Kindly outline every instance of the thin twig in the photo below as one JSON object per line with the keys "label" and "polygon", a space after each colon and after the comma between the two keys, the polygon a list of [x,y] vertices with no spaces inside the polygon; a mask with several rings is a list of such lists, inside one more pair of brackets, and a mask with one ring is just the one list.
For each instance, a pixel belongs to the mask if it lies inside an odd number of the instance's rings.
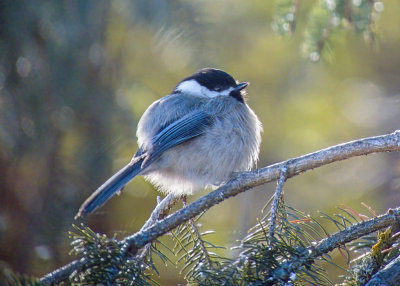
{"label": "thin twig", "polygon": [[176,203],[178,199],[175,195],[171,194],[168,194],[165,198],[160,201],[158,196],[158,203],[154,210],[152,212],[149,218],[146,222],[142,227],[140,231],[143,231],[155,223],[159,220],[165,217],[172,206]]}
{"label": "thin twig", "polygon": [[277,185],[271,209],[270,221],[269,232],[269,238],[273,238],[275,231],[277,216],[279,202],[281,199],[283,188],[284,182],[286,181],[287,175],[287,168],[286,166],[282,166],[279,179],[277,182]]}
{"label": "thin twig", "polygon": [[[212,267],[212,263],[208,252],[204,244],[199,231],[197,227],[193,218],[191,218],[190,220],[189,218],[189,223],[192,230],[192,232],[196,239],[194,241],[198,243],[200,247],[206,261],[205,262],[206,266],[210,268]],[[186,196],[182,196],[182,201],[185,208],[187,205]],[[196,246],[195,244],[194,247]]]}
{"label": "thin twig", "polygon": [[[178,199],[175,195],[171,194],[168,194],[164,199],[160,200],[160,197],[157,197],[157,201],[158,203],[154,210],[152,212],[149,218],[143,226],[142,225],[141,231],[143,231],[147,228],[151,226],[159,220],[163,219],[168,213],[172,206],[176,203]],[[141,259],[142,258],[146,257],[150,250],[151,246],[151,242],[150,242],[145,245],[144,249],[140,255]]]}
{"label": "thin twig", "polygon": [[[194,202],[162,220],[157,222],[152,226],[125,238],[122,242],[129,246],[136,248],[140,248],[157,238],[173,229],[182,223],[230,197],[235,196],[252,188],[278,179],[283,166],[287,166],[287,178],[290,178],[308,170],[353,157],[380,152],[400,151],[400,130],[390,134],[362,139],[334,146],[296,158],[279,163],[250,172],[246,172],[238,173],[231,181],[212,192],[195,201]],[[84,264],[75,261],[45,276],[41,280],[42,283],[57,283],[67,279],[70,274],[74,271],[79,271]]]}

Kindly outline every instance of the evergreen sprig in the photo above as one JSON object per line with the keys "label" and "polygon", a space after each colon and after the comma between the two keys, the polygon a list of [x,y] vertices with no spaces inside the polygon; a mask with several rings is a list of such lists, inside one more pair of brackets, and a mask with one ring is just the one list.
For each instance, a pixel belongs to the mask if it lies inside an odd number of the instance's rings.
{"label": "evergreen sprig", "polygon": [[82,225],[80,226],[73,225],[76,232],[70,232],[70,236],[72,240],[73,249],[71,252],[84,258],[85,260],[85,268],[79,272],[73,272],[69,278],[70,282],[86,285],[95,285],[99,284],[112,285],[151,285],[151,283],[156,283],[148,272],[149,267],[147,263],[136,256],[130,257],[126,256],[123,252],[120,244],[118,240],[109,238],[103,234],[101,235],[92,231],[89,227]]}
{"label": "evergreen sprig", "polygon": [[[76,231],[70,235],[73,240],[73,253],[83,257],[86,263],[82,271],[72,273],[69,280],[72,283],[84,284],[127,285],[156,285],[156,281],[152,279],[151,270],[159,274],[152,260],[152,255],[157,255],[165,262],[175,263],[165,252],[165,248],[175,254],[178,263],[183,262],[182,270],[188,285],[304,285],[332,285],[321,262],[325,262],[340,267],[334,263],[328,253],[320,253],[313,251],[320,240],[330,236],[322,221],[328,222],[339,231],[344,231],[364,220],[364,216],[347,207],[338,207],[339,212],[333,215],[322,213],[318,219],[313,218],[306,214],[286,205],[281,199],[278,204],[274,234],[269,233],[271,211],[267,212],[249,232],[236,249],[241,252],[236,259],[225,258],[214,251],[219,248],[205,238],[213,231],[200,232],[199,220],[201,216],[180,226],[171,234],[176,246],[172,249],[157,240],[147,247],[143,256],[143,251],[128,257],[122,249],[123,244],[119,241],[94,232],[84,225],[74,227]],[[399,237],[398,226],[394,225],[387,230],[382,232],[376,237],[370,235],[350,244],[350,250],[344,245],[338,246],[339,251],[350,259],[351,251],[364,251],[366,255],[356,261],[350,271],[343,269],[349,273],[344,285],[361,285],[399,253],[396,246]],[[22,285],[36,285],[34,284],[18,284]]]}
{"label": "evergreen sprig", "polygon": [[200,232],[199,229],[198,221],[202,215],[181,225],[173,232],[173,239],[175,242],[174,250],[178,258],[178,262],[184,262],[181,272],[186,273],[184,277],[188,282],[189,284],[202,285],[222,285],[218,283],[221,279],[221,274],[219,270],[229,259],[220,256],[215,250],[225,248],[220,246],[217,246],[205,239],[205,237],[214,233],[214,231],[208,231]]}
{"label": "evergreen sprig", "polygon": [[42,285],[39,280],[38,278],[32,277],[25,275],[17,273],[10,269],[4,264],[0,262],[0,285],[9,286],[40,286]]}
{"label": "evergreen sprig", "polygon": [[275,3],[276,7],[274,15],[274,20],[272,24],[272,28],[280,34],[284,35],[290,33],[290,34],[294,33],[296,26],[296,20],[298,7],[300,0],[280,0]]}
{"label": "evergreen sprig", "polygon": [[[376,27],[376,22],[384,8],[383,2],[379,0],[321,0],[312,7],[305,30],[302,48],[303,55],[312,61],[318,61],[322,55],[329,56],[332,49],[333,43],[344,37],[335,37],[345,30],[349,30],[362,35],[367,43],[375,43],[377,38]],[[301,0],[276,0],[276,9],[273,26],[274,30],[281,34],[293,34],[296,28],[297,14]]]}
{"label": "evergreen sprig", "polygon": [[316,241],[316,236],[319,236],[321,232],[319,225],[314,223],[310,217],[294,209],[286,206],[281,201],[278,207],[276,227],[273,238],[270,236],[268,230],[270,213],[268,212],[258,223],[243,240],[239,248],[243,251],[239,259],[230,265],[237,268],[240,264],[241,274],[245,282],[257,285],[284,285],[288,283],[300,283],[307,282],[313,285],[324,285],[330,283],[322,268],[313,262],[315,260],[305,260],[302,267],[296,271],[289,271],[290,261],[300,259],[306,255],[305,251],[306,247]]}

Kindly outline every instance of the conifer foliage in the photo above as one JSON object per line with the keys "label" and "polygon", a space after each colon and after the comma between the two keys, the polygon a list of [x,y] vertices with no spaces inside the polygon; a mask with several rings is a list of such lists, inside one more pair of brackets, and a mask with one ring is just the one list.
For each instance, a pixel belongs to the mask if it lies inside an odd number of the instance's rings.
{"label": "conifer foliage", "polygon": [[[313,61],[319,61],[322,55],[329,56],[334,44],[342,40],[346,31],[352,31],[363,36],[364,40],[370,44],[374,44],[377,36],[376,29],[376,22],[384,8],[383,2],[378,0],[319,0],[314,6],[309,14],[304,33],[303,44],[301,48],[303,55]],[[276,13],[273,28],[281,34],[285,35],[295,33],[298,11],[304,3],[300,0],[278,0],[276,3]]]}

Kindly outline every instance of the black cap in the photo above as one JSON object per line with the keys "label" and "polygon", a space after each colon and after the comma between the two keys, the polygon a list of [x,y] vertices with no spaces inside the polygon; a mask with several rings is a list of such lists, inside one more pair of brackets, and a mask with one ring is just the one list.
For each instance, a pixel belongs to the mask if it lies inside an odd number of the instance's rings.
{"label": "black cap", "polygon": [[182,82],[190,80],[195,80],[201,85],[212,91],[219,91],[227,89],[233,87],[237,86],[236,82],[232,76],[225,72],[221,70],[212,68],[205,68],[198,71],[192,75],[182,80]]}

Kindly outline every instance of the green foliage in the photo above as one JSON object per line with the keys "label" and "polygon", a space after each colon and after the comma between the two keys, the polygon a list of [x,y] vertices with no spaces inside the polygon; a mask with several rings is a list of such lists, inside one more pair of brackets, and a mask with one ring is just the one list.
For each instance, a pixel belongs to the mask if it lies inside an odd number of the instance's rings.
{"label": "green foliage", "polygon": [[[206,253],[202,252],[201,243],[206,244],[202,237],[194,237],[189,223],[179,227],[174,236],[177,241],[176,250],[183,253],[180,258],[186,261],[183,271],[187,271],[186,278],[190,284],[201,285],[286,285],[287,283],[295,285],[302,285],[306,283],[310,285],[333,285],[320,262],[326,262],[340,268],[326,252],[320,257],[312,256],[310,248],[316,245],[316,241],[330,235],[320,222],[303,213],[285,205],[281,202],[278,209],[278,219],[274,236],[269,233],[269,219],[271,214],[267,213],[249,233],[242,241],[241,245],[236,248],[242,252],[236,259],[223,258],[219,256],[213,257],[211,267]],[[367,277],[371,277],[383,264],[383,257],[387,256],[380,251],[392,245],[394,241],[387,231],[379,235],[379,242],[367,249],[368,242],[374,241],[374,237],[367,237],[351,244],[365,247],[365,252],[372,248],[371,256],[374,261],[363,262],[364,268],[357,263],[350,272],[360,279],[366,275],[365,271],[369,270]],[[343,208],[338,208],[340,212],[332,216],[321,212],[321,219],[330,221],[337,231],[341,231],[361,221],[362,217],[351,209]],[[351,253],[345,246],[340,246],[339,251],[349,260]],[[353,281],[348,277],[347,283]],[[374,255],[374,251],[380,254]]]}
{"label": "green foliage", "polygon": [[[72,283],[94,284],[98,283],[132,285],[152,285],[158,283],[151,278],[150,269],[159,274],[153,260],[153,255],[160,257],[163,262],[181,266],[181,272],[185,273],[185,279],[189,285],[333,285],[325,270],[324,262],[340,268],[326,251],[316,250],[318,242],[329,236],[328,230],[321,225],[321,220],[330,222],[336,231],[343,231],[366,218],[349,207],[338,207],[339,213],[331,215],[321,212],[321,217],[317,219],[286,205],[281,200],[277,208],[275,228],[273,233],[269,230],[270,225],[271,211],[267,212],[249,232],[236,249],[239,254],[236,258],[228,258],[216,253],[220,247],[214,245],[207,237],[212,231],[200,232],[198,221],[201,216],[180,225],[171,235],[175,245],[172,249],[158,241],[149,244],[137,253],[126,254],[123,245],[117,240],[95,233],[87,227],[75,227],[77,233],[71,233],[73,252],[85,259],[85,266],[82,271],[73,273],[69,278]],[[354,251],[366,253],[359,259],[355,260],[350,270],[342,269],[350,275],[344,279],[346,285],[363,285],[374,274],[398,254],[398,249],[391,249],[400,236],[396,233],[399,228],[396,224],[378,235],[378,238],[370,236],[352,242],[349,249],[344,245],[333,245],[330,249],[337,248],[350,265],[350,258]],[[169,258],[171,253],[176,256],[176,260]],[[168,255],[164,252],[165,248],[169,251]]]}
{"label": "green foliage", "polygon": [[205,237],[215,232],[211,231],[199,232],[196,222],[200,219],[201,215],[195,219],[187,222],[179,226],[173,233],[173,238],[175,242],[174,251],[178,259],[178,263],[182,261],[184,264],[181,271],[186,273],[184,277],[190,284],[203,285],[220,285],[219,283],[224,280],[224,278],[219,271],[229,259],[222,257],[215,252],[215,250],[223,248],[205,240]]}
{"label": "green foliage", "polygon": [[[379,13],[383,12],[383,2],[378,0],[320,0],[312,9],[308,18],[308,23],[305,29],[305,34],[302,49],[303,54],[312,61],[318,61],[322,54],[329,55],[332,48],[332,42],[336,42],[344,38],[342,34],[340,37],[334,37],[344,30],[351,30],[358,34],[362,34],[366,42],[373,43],[376,37],[375,24]],[[296,17],[300,0],[278,0],[276,6],[276,14],[273,28],[281,34],[293,33],[296,27]]]}
{"label": "green foliage", "polygon": [[[239,248],[242,250],[241,257],[230,265],[232,272],[234,267],[242,270],[235,274],[241,276],[246,283],[254,283],[257,285],[283,285],[287,283],[302,283],[307,282],[313,285],[324,285],[330,283],[329,279],[325,276],[324,271],[313,259],[308,259],[308,254],[306,247],[310,246],[321,234],[320,226],[316,223],[307,215],[285,205],[280,203],[277,214],[278,219],[274,236],[269,233],[269,221],[270,213],[268,213],[260,220],[258,224],[249,231],[249,235],[243,239],[242,243]],[[293,267],[294,263],[300,263],[303,265],[296,270]]]}
{"label": "green foliage", "polygon": [[283,0],[279,1],[276,1],[276,9],[274,18],[273,29],[277,31],[278,33],[283,34],[291,33],[291,34],[295,31],[296,25],[296,17],[299,0]]}
{"label": "green foliage", "polygon": [[0,285],[9,286],[40,286],[41,284],[37,278],[31,277],[17,273],[16,273],[4,265],[0,261]]}
{"label": "green foliage", "polygon": [[[224,258],[207,250],[216,247],[203,239],[203,235],[199,236],[193,235],[194,231],[189,223],[180,226],[174,233],[174,238],[177,242],[175,248],[180,256],[179,260],[186,261],[182,271],[188,272],[185,277],[190,284],[201,285],[282,285],[286,283],[302,283],[307,282],[312,285],[325,285],[331,283],[325,274],[323,268],[312,259],[308,259],[307,247],[311,246],[317,239],[322,237],[324,231],[318,223],[305,214],[295,210],[280,203],[278,210],[278,220],[275,235],[271,237],[268,230],[270,213],[268,213],[259,221],[257,225],[250,229],[248,234],[236,249],[240,251],[240,255],[235,259]],[[291,266],[295,263],[300,263],[301,267],[295,269]],[[206,253],[200,245],[208,245]],[[322,260],[331,260],[328,256]]]}
{"label": "green foliage", "polygon": [[116,284],[129,285],[151,285],[152,280],[151,275],[145,272],[150,267],[139,258],[135,257],[128,257],[123,252],[120,243],[115,239],[110,239],[105,235],[101,235],[94,232],[83,224],[82,227],[74,226],[76,233],[70,233],[70,236],[73,240],[72,245],[74,254],[82,256],[86,261],[84,270],[80,272],[73,272],[69,279],[71,283],[77,283],[87,285],[94,285],[101,284],[112,285]]}

